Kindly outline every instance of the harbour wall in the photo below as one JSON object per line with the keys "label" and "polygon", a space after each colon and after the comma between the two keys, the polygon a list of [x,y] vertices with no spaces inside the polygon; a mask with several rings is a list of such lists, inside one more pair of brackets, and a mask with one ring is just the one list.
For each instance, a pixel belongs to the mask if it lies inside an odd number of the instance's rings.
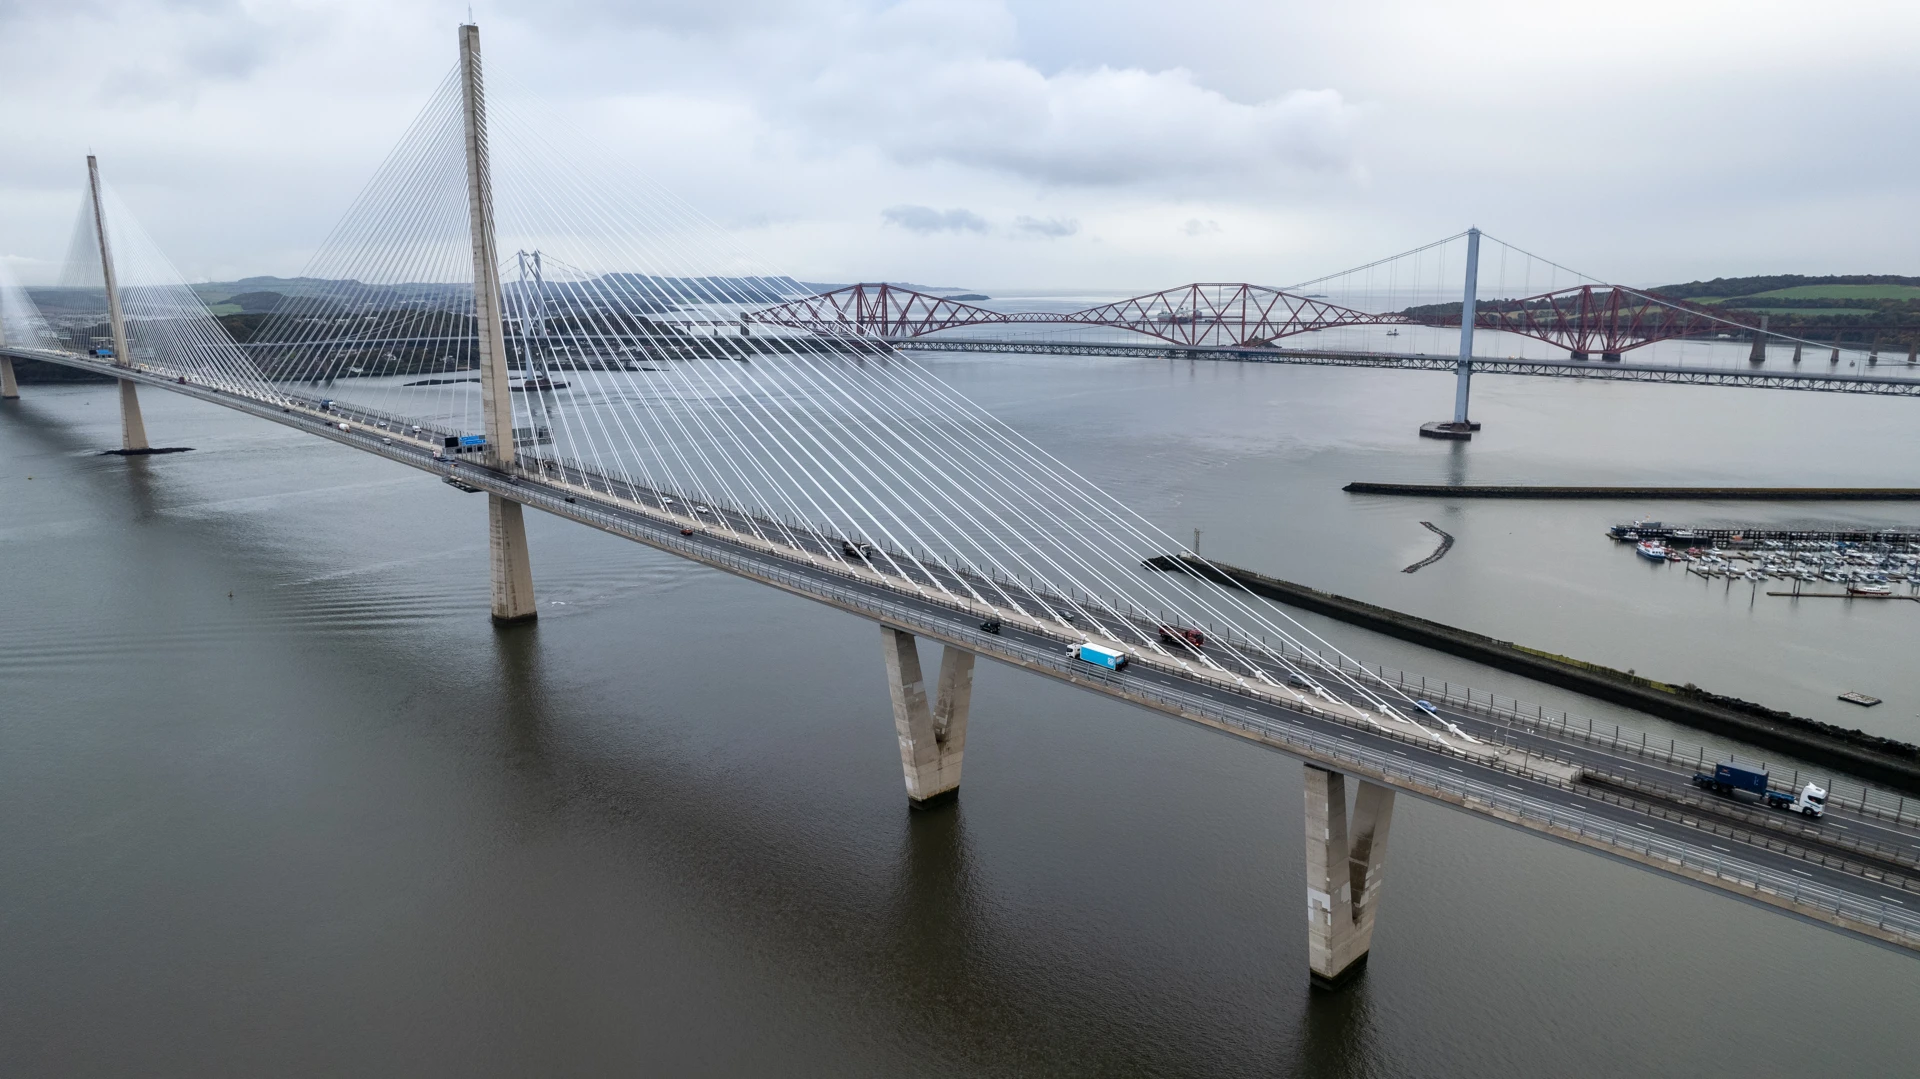
{"label": "harbour wall", "polygon": [[1784,712],[1689,685],[1675,686],[1599,665],[1542,651],[1244,569],[1185,555],[1147,558],[1147,565],[1163,571],[1182,571],[1378,632],[1707,731],[1790,754],[1905,792],[1920,794],[1920,747]]}
{"label": "harbour wall", "polygon": [[1347,493],[1364,494],[1467,498],[1751,500],[1766,501],[1901,501],[1920,500],[1920,488],[1746,487],[1677,487],[1462,485],[1394,483],[1355,481],[1342,488]]}

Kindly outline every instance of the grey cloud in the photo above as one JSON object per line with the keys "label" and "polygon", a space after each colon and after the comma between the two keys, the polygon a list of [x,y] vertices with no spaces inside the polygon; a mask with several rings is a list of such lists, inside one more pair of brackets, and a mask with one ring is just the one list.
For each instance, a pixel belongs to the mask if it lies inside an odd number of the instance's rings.
{"label": "grey cloud", "polygon": [[1182,227],[1182,231],[1189,236],[1197,236],[1220,232],[1221,228],[1218,222],[1210,219],[1204,220],[1194,218],[1186,221]]}
{"label": "grey cloud", "polygon": [[1080,226],[1078,220],[1068,219],[1039,219],[1028,216],[1020,216],[1015,220],[1016,227],[1024,233],[1047,238],[1060,238],[1070,236],[1079,232]]}
{"label": "grey cloud", "polygon": [[887,208],[881,215],[885,223],[906,229],[912,232],[927,234],[950,231],[984,233],[988,230],[988,223],[977,214],[962,208],[957,208],[941,211],[926,206],[902,204]]}

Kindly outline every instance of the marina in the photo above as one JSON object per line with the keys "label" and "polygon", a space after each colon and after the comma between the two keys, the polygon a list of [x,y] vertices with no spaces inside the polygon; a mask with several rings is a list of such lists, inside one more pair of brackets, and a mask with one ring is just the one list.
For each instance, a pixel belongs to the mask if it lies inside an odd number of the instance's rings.
{"label": "marina", "polygon": [[[1688,574],[1710,580],[1783,581],[1793,582],[1791,591],[1767,591],[1768,596],[1819,598],[1920,600],[1920,533],[1910,529],[1860,530],[1792,530],[1680,526],[1644,520],[1610,527],[1607,535],[1617,543],[1632,544],[1638,557],[1663,564],[1681,564]],[[1803,584],[1836,586],[1819,592],[1803,589]]]}

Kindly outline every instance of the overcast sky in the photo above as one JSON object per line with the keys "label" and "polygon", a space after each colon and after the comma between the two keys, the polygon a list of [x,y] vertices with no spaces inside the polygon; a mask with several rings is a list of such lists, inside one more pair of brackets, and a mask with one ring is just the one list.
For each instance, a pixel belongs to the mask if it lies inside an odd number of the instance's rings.
{"label": "overcast sky", "polygon": [[[1476,224],[1506,240],[1610,280],[1633,283],[1762,272],[1919,272],[1920,2],[1629,0],[1577,5],[1544,0],[1047,0],[561,0],[532,4],[476,1],[489,73],[537,95],[730,229],[773,265],[806,280],[890,279],[985,288],[1150,288],[1199,279],[1285,284],[1393,253]],[[172,259],[193,279],[296,273],[453,63],[466,1],[0,0],[0,251],[24,278],[47,278],[66,248],[89,150]]]}

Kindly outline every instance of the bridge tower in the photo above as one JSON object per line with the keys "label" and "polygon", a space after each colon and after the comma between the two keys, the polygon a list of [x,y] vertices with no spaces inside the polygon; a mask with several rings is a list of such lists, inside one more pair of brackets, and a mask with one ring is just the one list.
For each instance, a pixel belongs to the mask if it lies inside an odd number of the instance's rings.
{"label": "bridge tower", "polygon": [[1310,980],[1317,989],[1337,988],[1364,970],[1382,890],[1385,859],[1395,797],[1393,789],[1360,778],[1350,822],[1347,807],[1347,776],[1306,764],[1305,769],[1305,837]]}
{"label": "bridge tower", "polygon": [[975,654],[951,645],[944,646],[936,698],[929,704],[915,635],[883,624],[881,628],[883,651],[909,802],[913,809],[927,809],[955,799],[960,779],[971,693]]}
{"label": "bridge tower", "polygon": [[1420,434],[1425,437],[1453,440],[1469,440],[1482,425],[1469,419],[1468,412],[1477,299],[1477,269],[1481,232],[1475,227],[1467,231],[1467,252],[1456,377],[1456,390],[1453,416],[1451,420],[1430,422],[1421,426]]}
{"label": "bridge tower", "polygon": [[[510,474],[516,465],[509,372],[501,315],[501,293],[495,235],[478,26],[464,23],[459,29],[464,128],[474,279],[474,309],[486,448],[483,459],[487,467]],[[530,559],[521,504],[488,492],[492,617],[496,625],[532,621],[536,615]]]}
{"label": "bridge tower", "polygon": [[[124,368],[132,367],[116,273],[105,226],[97,160],[93,154],[87,157],[91,201],[108,308],[114,365]],[[149,446],[134,381],[120,378],[117,382],[122,423],[122,450],[147,451]]]}

